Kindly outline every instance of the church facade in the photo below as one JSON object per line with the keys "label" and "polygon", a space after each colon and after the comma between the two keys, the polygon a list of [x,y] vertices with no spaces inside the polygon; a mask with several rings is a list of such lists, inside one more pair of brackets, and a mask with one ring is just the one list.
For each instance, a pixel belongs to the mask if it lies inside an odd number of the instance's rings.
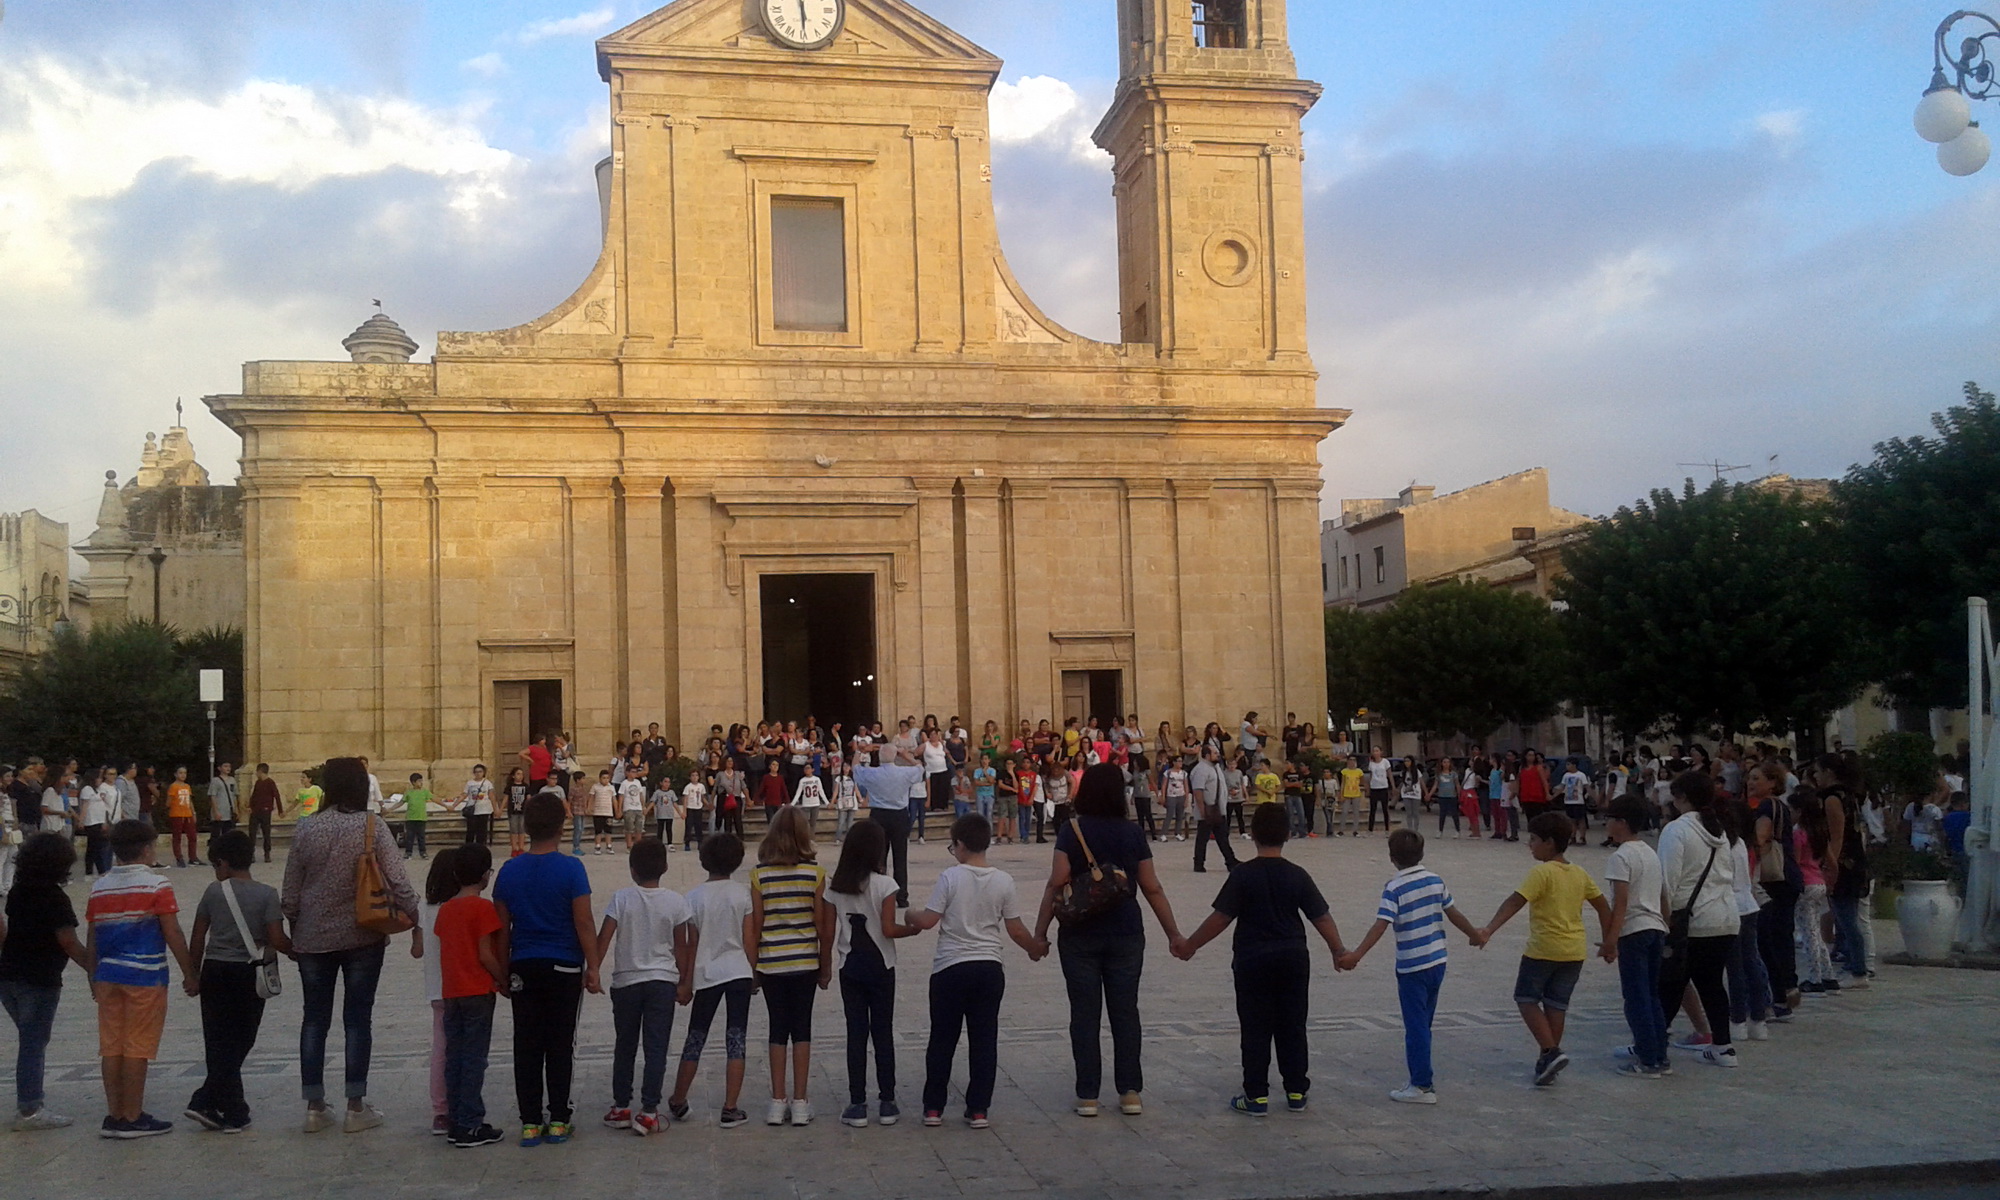
{"label": "church facade", "polygon": [[597,43],[613,121],[602,256],[577,292],[540,320],[500,332],[440,333],[431,363],[409,362],[400,330],[350,345],[355,362],[249,362],[240,393],[205,400],[244,439],[248,740],[252,755],[287,768],[338,753],[369,753],[386,771],[510,758],[528,734],[569,729],[591,757],[652,720],[685,747],[718,722],[816,717],[822,722],[956,714],[970,723],[1138,712],[1150,726],[1324,711],[1316,446],[1347,414],[1317,407],[1306,333],[1299,122],[1319,90],[1295,77],[1282,0],[1118,0],[1122,83],[1095,137],[1115,161],[1122,342],[1083,339],[1044,316],[1010,273],[993,228],[986,104],[1001,62],[901,0],[812,0],[799,10],[747,0],[680,0]]}

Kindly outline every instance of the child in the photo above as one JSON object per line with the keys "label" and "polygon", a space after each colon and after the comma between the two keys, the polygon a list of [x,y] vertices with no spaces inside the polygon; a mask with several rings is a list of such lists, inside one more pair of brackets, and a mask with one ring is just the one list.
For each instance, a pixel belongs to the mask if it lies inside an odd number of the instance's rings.
{"label": "child", "polygon": [[879,1119],[884,1126],[898,1123],[893,1023],[896,954],[893,939],[915,935],[917,928],[896,921],[897,883],[888,873],[889,849],[885,827],[872,821],[859,824],[845,842],[825,897],[835,916],[835,963],[847,1025],[847,1050],[850,1102],[840,1117],[844,1125],[859,1128],[869,1125],[865,1086],[869,1040],[873,1038],[877,1068]]}
{"label": "child", "polygon": [[255,881],[250,872],[255,847],[246,831],[228,830],[212,840],[209,854],[216,877],[199,902],[190,937],[189,956],[198,965],[200,1005],[207,1077],[188,1103],[183,1115],[208,1130],[234,1134],[249,1127],[250,1114],[244,1094],[241,1067],[255,1043],[266,1003],[256,992],[256,973],[290,948],[277,889]]}
{"label": "child", "polygon": [[427,828],[429,807],[434,795],[425,785],[423,773],[412,773],[409,779],[409,786],[403,794],[405,827],[404,858],[408,860],[413,849],[420,859],[428,859],[427,844]]}
{"label": "child", "polygon": [[953,822],[949,851],[958,864],[942,872],[924,909],[910,915],[909,925],[916,931],[940,928],[929,984],[930,1030],[923,1095],[925,1127],[940,1126],[961,1029],[968,1039],[969,1078],[965,1091],[967,1125],[975,1130],[989,1128],[989,1110],[997,1072],[998,1013],[1005,988],[1000,939],[1002,930],[1036,962],[1047,953],[1047,944],[1035,938],[1025,925],[1013,878],[985,861],[992,833],[986,820],[974,815]]}
{"label": "child", "polygon": [[315,815],[319,810],[324,794],[323,789],[315,783],[312,771],[301,771],[302,787],[295,793],[294,802],[298,809],[298,814],[301,819]]}
{"label": "child", "polygon": [[745,857],[742,842],[734,833],[718,833],[701,841],[699,859],[708,880],[688,892],[691,971],[683,972],[678,998],[683,1004],[692,997],[693,1004],[674,1092],[667,1103],[673,1120],[686,1121],[689,1116],[688,1093],[702,1055],[710,1023],[718,1005],[725,1005],[726,1093],[718,1124],[722,1129],[743,1126],[749,1118],[739,1105],[747,1052],[747,1022],[754,975],[744,948],[744,930],[752,908],[749,888],[731,878]]}
{"label": "child", "polygon": [[1179,759],[1170,759],[1161,777],[1161,788],[1166,808],[1166,834],[1157,840],[1163,841],[1169,838],[1179,841],[1186,841],[1187,811],[1189,792],[1189,781],[1187,772]]}
{"label": "child", "polygon": [[[565,821],[564,802],[555,795],[531,796],[524,813],[529,850],[501,867],[494,889],[494,903],[506,933],[512,989],[515,1082],[523,1127],[521,1147],[564,1143],[573,1135],[571,1090],[577,1018],[583,990],[599,993],[588,874],[578,858],[561,853],[560,841]],[[547,1108],[542,1107],[546,1082]]]}
{"label": "child", "polygon": [[629,772],[618,788],[622,804],[623,826],[628,854],[645,835],[646,808],[648,796],[643,774]]}
{"label": "child", "polygon": [[1580,839],[1582,831],[1588,830],[1588,799],[1590,788],[1589,778],[1583,774],[1576,759],[1567,760],[1565,773],[1561,777],[1559,783],[1562,790],[1565,813],[1571,821]]}
{"label": "child", "polygon": [[1391,861],[1399,870],[1385,885],[1374,924],[1356,949],[1337,960],[1337,970],[1353,970],[1389,928],[1395,931],[1395,966],[1410,1083],[1390,1093],[1391,1100],[1403,1103],[1436,1104],[1431,1058],[1431,1029],[1447,964],[1447,941],[1443,925],[1447,921],[1464,933],[1475,947],[1482,944],[1478,931],[1456,906],[1442,878],[1422,866],[1424,840],[1419,832],[1407,828],[1391,831],[1388,845]]}
{"label": "child", "polygon": [[430,865],[411,952],[422,959],[426,998],[432,1011],[432,1032],[430,1056],[430,1096],[433,1112],[431,1135],[441,1137],[447,1136],[451,1129],[445,1077],[445,1047],[443,982],[440,957],[435,948],[435,919],[440,908],[457,894],[459,887],[451,863],[453,848],[446,847]]}
{"label": "child", "polygon": [[836,845],[843,844],[853,826],[859,806],[859,792],[852,775],[852,766],[843,762],[835,768],[834,787],[834,805],[836,812]]}
{"label": "child", "polygon": [[[609,946],[613,954],[610,989],[615,1035],[612,1081],[613,1102],[602,1121],[610,1129],[630,1129],[641,1138],[666,1129],[659,1112],[674,1012],[683,979],[692,975],[692,913],[686,900],[678,893],[659,886],[667,867],[665,843],[648,837],[636,843],[627,856],[633,885],[614,894],[599,929],[597,952],[600,964]],[[638,1113],[631,1109],[633,1062],[640,1049],[643,1030],[644,1066]]]}
{"label": "child", "polygon": [[0,1004],[17,1026],[19,1037],[15,1083],[18,1112],[11,1129],[26,1132],[68,1127],[72,1120],[45,1107],[43,1063],[60,997],[65,959],[91,973],[94,960],[76,934],[77,918],[63,889],[77,856],[69,838],[57,833],[38,833],[28,838],[18,850],[12,887],[6,896],[5,920],[0,922]]}
{"label": "child", "polygon": [[1189,961],[1200,948],[1237,921],[1232,961],[1237,1011],[1242,1030],[1243,1091],[1229,1102],[1233,1111],[1259,1119],[1269,1115],[1268,1076],[1274,1044],[1289,1110],[1301,1113],[1307,1106],[1309,1052],[1306,1025],[1309,1003],[1310,961],[1301,917],[1314,926],[1337,962],[1346,951],[1326,902],[1309,874],[1282,855],[1289,828],[1289,816],[1280,804],[1262,804],[1251,815],[1251,836],[1258,852],[1231,871],[1214,903],[1214,910],[1187,941],[1180,956]]}
{"label": "child", "polygon": [[759,796],[766,812],[767,822],[775,816],[776,811],[787,803],[789,795],[782,776],[782,765],[775,757],[767,762],[767,770],[758,783]]}
{"label": "child", "polygon": [[434,926],[443,985],[446,1089],[450,1120],[449,1145],[461,1150],[498,1143],[505,1135],[486,1122],[482,1087],[488,1061],[497,990],[508,985],[508,969],[502,958],[503,921],[495,904],[482,896],[491,872],[492,854],[484,844],[463,845],[453,856],[452,874],[458,885],[457,894],[439,908]]}
{"label": "child", "polygon": [[[176,868],[184,868],[198,859],[196,852],[196,828],[191,786],[187,783],[187,768],[177,767],[173,781],[167,788],[167,804],[170,832],[170,849],[174,855]],[[186,838],[187,848],[184,856],[181,849],[182,837]]]}
{"label": "child", "polygon": [[658,786],[653,790],[650,801],[657,838],[669,852],[676,848],[673,834],[674,824],[680,812],[679,801],[669,778],[662,775]]}
{"label": "child", "polygon": [[1586,901],[1598,912],[1604,942],[1615,954],[1609,905],[1590,876],[1564,858],[1574,828],[1567,817],[1558,813],[1541,813],[1528,824],[1530,850],[1537,863],[1523,883],[1503,903],[1480,933],[1486,940],[1524,907],[1530,908],[1530,936],[1522,957],[1515,987],[1515,1001],[1540,1050],[1533,1073],[1536,1086],[1549,1086],[1570,1061],[1561,1047],[1567,1008],[1588,951],[1580,913]]}
{"label": "child", "polygon": [[1045,842],[1046,838],[1041,835],[1042,824],[1041,811],[1041,777],[1034,765],[1030,764],[1017,773],[1018,794],[1017,815],[1014,836],[1015,843],[1025,843],[1031,822],[1037,831],[1037,842]]}
{"label": "child", "polygon": [[[824,901],[825,871],[815,863],[816,852],[806,815],[797,807],[783,806],[776,811],[759,849],[759,865],[750,873],[751,911],[744,921],[743,945],[767,1004],[771,1085],[767,1125],[807,1126],[814,1116],[807,1096],[815,987],[823,988],[831,981],[831,911]],[[787,1048],[792,1061],[791,1089],[786,1088]],[[778,778],[775,769],[765,779]]]}
{"label": "child", "polygon": [[1616,1071],[1629,1078],[1654,1079],[1673,1073],[1667,1050],[1667,1024],[1658,997],[1666,932],[1662,868],[1656,852],[1639,837],[1650,824],[1649,807],[1636,796],[1622,795],[1611,800],[1606,827],[1616,848],[1605,866],[1605,878],[1612,888],[1611,915],[1602,956],[1618,965],[1626,1019],[1634,1041],[1616,1053],[1626,1060]]}
{"label": "child", "polygon": [[800,767],[803,773],[799,779],[792,798],[792,803],[804,812],[809,833],[816,839],[818,811],[829,802],[823,781],[818,777],[814,766],[809,762]]}
{"label": "child", "polygon": [[[709,798],[713,794],[707,785],[705,772],[698,767],[690,773],[688,781],[681,790],[681,809],[683,820],[684,849],[695,849],[703,843],[706,831],[706,810]],[[740,812],[740,803],[733,811]]]}
{"label": "child", "polygon": [[142,1111],[148,1063],[156,1057],[167,1010],[168,954],[179,965],[187,994],[198,994],[199,986],[177,918],[178,906],[170,883],[151,869],[156,834],[148,822],[127,819],[114,825],[110,837],[117,866],[94,882],[85,913],[89,926],[89,952],[94,962],[93,991],[98,1007],[100,1053],[108,1110],[99,1133],[105,1138],[129,1139],[166,1134],[173,1126]]}
{"label": "child", "polygon": [[618,808],[617,788],[612,781],[612,771],[608,768],[600,771],[597,783],[591,788],[589,813],[592,819],[593,853],[600,855],[611,853],[611,821]]}

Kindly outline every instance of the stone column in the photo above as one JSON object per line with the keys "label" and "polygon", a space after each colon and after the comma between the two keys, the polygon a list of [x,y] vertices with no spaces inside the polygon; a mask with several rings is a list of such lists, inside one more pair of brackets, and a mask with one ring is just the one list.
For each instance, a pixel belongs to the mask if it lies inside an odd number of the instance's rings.
{"label": "stone column", "polygon": [[565,480],[569,533],[570,635],[573,639],[573,694],[566,698],[573,732],[582,747],[591,754],[607,752],[614,739],[622,739],[631,726],[621,681],[627,672],[622,633],[623,615],[618,606],[614,546],[615,517],[611,479],[574,477]]}
{"label": "stone column", "polygon": [[[964,563],[962,572],[965,580],[963,623],[967,672],[962,686],[970,710],[961,714],[970,723],[996,719],[1010,735],[1018,715],[1014,690],[1008,685],[1013,677],[1007,627],[1008,570],[1001,482],[988,476],[962,479]],[[977,734],[978,725],[968,725]]]}
{"label": "stone column", "polygon": [[1224,641],[1216,635],[1228,616],[1219,607],[1226,603],[1213,564],[1216,548],[1210,501],[1213,487],[1207,480],[1173,479],[1171,487],[1178,572],[1179,635],[1183,662],[1182,702],[1183,722],[1201,727],[1209,720],[1225,720],[1218,712],[1222,697]]}
{"label": "stone column", "polygon": [[959,704],[957,568],[953,513],[953,479],[948,477],[920,477],[913,480],[918,494],[917,517],[918,637],[904,641],[919,649],[918,691],[914,710],[919,714],[934,712],[943,720]]}
{"label": "stone column", "polygon": [[1003,496],[1006,527],[1006,586],[1013,605],[1012,629],[1014,669],[1010,682],[1015,692],[1011,711],[1034,722],[1046,718],[1060,726],[1060,699],[1051,676],[1051,590],[1057,586],[1049,558],[1040,544],[1050,487],[1042,480],[1009,480]]}
{"label": "stone column", "polygon": [[380,534],[377,642],[381,649],[378,683],[382,765],[377,772],[387,786],[391,772],[407,775],[411,765],[421,765],[428,775],[437,756],[433,666],[435,659],[430,497],[423,477],[378,478],[377,495]]}
{"label": "stone column", "polygon": [[1281,673],[1275,692],[1283,701],[1281,708],[1317,720],[1327,709],[1327,686],[1325,666],[1323,593],[1320,588],[1318,534],[1321,481],[1315,477],[1277,480],[1274,499],[1277,551],[1273,589],[1279,600],[1281,623],[1277,635]]}
{"label": "stone column", "polygon": [[[482,488],[478,475],[468,473],[435,476],[430,482],[431,522],[435,555],[432,565],[436,602],[431,620],[436,631],[438,760],[469,772],[471,763],[486,760],[493,750],[488,722],[491,699],[481,669],[478,641],[483,588],[481,572],[486,549],[478,533]],[[504,780],[506,771],[499,763],[489,763],[493,774]],[[498,748],[509,753],[520,747]],[[459,781],[447,780],[453,788]]]}
{"label": "stone column", "polygon": [[679,686],[683,701],[677,745],[697,745],[713,720],[732,720],[735,713],[754,720],[762,697],[753,705],[746,673],[746,637],[742,577],[726,585],[722,545],[727,519],[714,505],[715,479],[677,476],[673,481],[674,538],[678,587]]}
{"label": "stone column", "polygon": [[1134,639],[1134,677],[1127,709],[1139,712],[1146,729],[1156,728],[1158,720],[1172,720],[1177,728],[1184,723],[1181,600],[1177,584],[1181,559],[1173,494],[1166,479],[1126,480],[1131,559],[1128,574],[1131,586]]}

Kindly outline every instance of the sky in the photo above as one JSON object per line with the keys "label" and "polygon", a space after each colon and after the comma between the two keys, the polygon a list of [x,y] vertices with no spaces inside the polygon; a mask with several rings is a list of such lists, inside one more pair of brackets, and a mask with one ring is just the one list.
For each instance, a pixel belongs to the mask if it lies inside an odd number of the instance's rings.
{"label": "sky", "polygon": [[[1536,465],[1549,468],[1555,503],[1599,515],[1692,474],[1838,476],[1886,437],[1920,433],[1970,378],[1991,384],[2000,302],[1989,283],[2000,242],[2000,164],[1966,180],[1945,176],[1909,125],[1944,6],[1862,0],[1691,0],[1651,7],[1577,0],[1290,1],[1299,72],[1326,87],[1305,125],[1310,326],[1323,406],[1353,410],[1350,423],[1324,442],[1325,507],[1423,482],[1447,492]],[[0,25],[0,512],[35,507],[89,535],[105,470],[131,475],[145,432],[165,429],[180,396],[200,458],[222,482],[233,477],[237,440],[198,404],[199,395],[237,390],[244,360],[345,357],[338,341],[382,302],[430,354],[437,329],[504,328],[539,316],[569,294],[595,261],[598,233],[592,165],[607,149],[607,106],[591,43],[655,6],[619,0],[11,0]],[[1004,249],[1023,284],[1050,315],[1086,336],[1117,336],[1110,162],[1087,141],[1117,82],[1112,0],[921,0],[920,7],[1006,60],[992,99],[994,191]]]}

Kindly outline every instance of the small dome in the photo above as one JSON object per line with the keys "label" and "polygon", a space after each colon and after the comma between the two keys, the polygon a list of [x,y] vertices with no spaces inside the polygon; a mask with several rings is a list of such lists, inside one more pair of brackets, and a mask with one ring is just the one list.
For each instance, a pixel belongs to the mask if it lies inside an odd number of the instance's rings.
{"label": "small dome", "polygon": [[341,342],[355,363],[408,363],[419,345],[392,319],[378,311]]}

